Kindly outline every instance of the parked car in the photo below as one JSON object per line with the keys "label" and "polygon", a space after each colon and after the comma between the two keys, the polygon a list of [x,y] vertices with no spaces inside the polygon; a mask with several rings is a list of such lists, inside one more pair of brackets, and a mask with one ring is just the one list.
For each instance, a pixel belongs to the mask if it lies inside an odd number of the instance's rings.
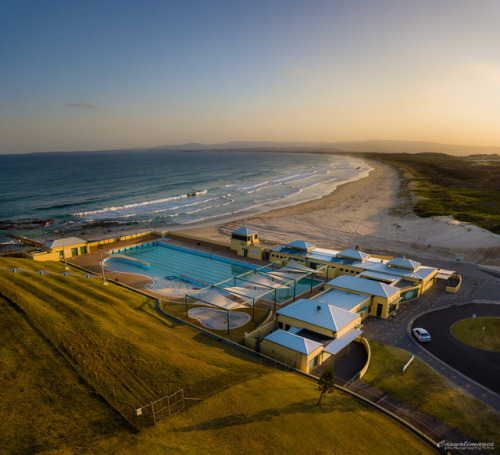
{"label": "parked car", "polygon": [[414,328],[412,331],[414,336],[416,337],[418,341],[423,342],[429,342],[431,341],[431,337],[427,331],[425,329],[421,328]]}

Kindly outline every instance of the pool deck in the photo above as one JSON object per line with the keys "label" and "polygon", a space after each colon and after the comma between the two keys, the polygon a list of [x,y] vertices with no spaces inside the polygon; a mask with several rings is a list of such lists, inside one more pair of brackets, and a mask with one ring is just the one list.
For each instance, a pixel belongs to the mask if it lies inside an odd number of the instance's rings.
{"label": "pool deck", "polygon": [[[256,266],[263,266],[269,264],[267,262],[239,256],[231,250],[229,245],[226,247],[209,243],[209,242],[186,241],[169,237],[165,243],[171,245],[239,262],[245,264]],[[152,283],[151,279],[143,275],[104,270],[106,280],[118,283],[130,288],[133,290],[157,299],[174,301],[184,301],[184,297],[167,296],[145,286]],[[98,276],[102,276],[102,271],[100,263],[101,255],[100,251],[84,255],[76,256],[67,260],[68,264],[72,265]],[[135,239],[131,241],[120,242],[104,245],[102,256],[104,260],[110,255],[110,251],[129,247],[161,239],[157,235],[150,238]],[[317,288],[312,294],[306,293],[296,296],[296,298],[311,296],[316,294],[320,291]],[[291,300],[276,305],[281,308],[291,303]]]}

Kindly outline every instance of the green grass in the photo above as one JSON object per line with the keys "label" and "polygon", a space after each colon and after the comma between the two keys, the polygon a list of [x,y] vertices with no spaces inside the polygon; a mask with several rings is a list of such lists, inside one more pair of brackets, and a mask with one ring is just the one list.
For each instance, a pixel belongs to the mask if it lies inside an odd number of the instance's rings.
{"label": "green grass", "polygon": [[468,319],[459,321],[453,325],[451,330],[453,335],[460,341],[468,345],[481,349],[492,351],[500,352],[500,318],[490,317],[478,317],[480,318]]}
{"label": "green grass", "polygon": [[[16,311],[11,304],[2,302],[2,320],[3,326],[0,406],[10,414],[0,425],[0,440],[15,452],[30,453],[44,449],[56,453],[253,453],[257,450],[266,453],[298,452],[327,453],[432,453],[419,439],[380,413],[339,392],[326,396],[320,408],[314,406],[319,394],[313,381],[263,365],[254,357],[224,343],[213,340],[188,327],[170,322],[157,314],[151,300],[115,285],[102,286],[98,280],[31,273],[15,273],[0,269],[0,292],[21,301],[31,320],[74,362],[75,368],[88,378],[110,403],[115,403],[123,413],[183,387],[188,397],[201,397],[203,402],[190,402],[188,410],[138,434],[132,434],[81,380],[56,351],[26,323],[26,316]],[[30,260],[20,260],[18,267],[38,269]],[[0,257],[0,268],[7,263]]]}
{"label": "green grass", "polygon": [[375,159],[398,167],[410,178],[414,185],[414,191],[417,201],[414,209],[416,214],[423,217],[438,216],[451,216],[460,221],[469,222],[500,235],[500,205],[498,201],[500,197],[500,161],[488,162],[473,161],[466,158],[433,153],[405,154],[366,154],[367,158]]}
{"label": "green grass", "polygon": [[403,365],[407,363],[411,356],[408,352],[394,347],[370,341],[372,356],[369,368],[363,379],[389,395],[410,406],[418,409],[471,437],[477,441],[486,442],[495,442],[496,447],[500,447],[500,436],[498,432],[500,425],[500,414],[480,401],[472,397],[453,384],[416,357],[404,373],[401,372]]}

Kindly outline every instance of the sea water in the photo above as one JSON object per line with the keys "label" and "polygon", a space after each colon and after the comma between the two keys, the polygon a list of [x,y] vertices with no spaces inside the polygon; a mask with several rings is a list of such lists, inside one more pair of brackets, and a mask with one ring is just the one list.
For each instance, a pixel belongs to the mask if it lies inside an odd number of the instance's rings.
{"label": "sea water", "polygon": [[114,151],[110,152],[85,152],[0,155],[0,221],[28,219],[53,220],[47,228],[23,233],[34,236],[49,232],[85,230],[88,226],[131,226],[152,228],[209,223],[254,214],[320,197],[331,192],[337,185],[364,176],[370,168],[361,160],[350,157],[319,154],[239,152]]}

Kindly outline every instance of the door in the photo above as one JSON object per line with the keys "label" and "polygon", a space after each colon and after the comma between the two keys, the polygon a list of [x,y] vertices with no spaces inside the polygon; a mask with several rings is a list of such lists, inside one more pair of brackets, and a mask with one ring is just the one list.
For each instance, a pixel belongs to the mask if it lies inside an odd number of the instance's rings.
{"label": "door", "polygon": [[377,312],[376,316],[379,317],[381,317],[383,309],[383,304],[378,304],[377,307]]}

